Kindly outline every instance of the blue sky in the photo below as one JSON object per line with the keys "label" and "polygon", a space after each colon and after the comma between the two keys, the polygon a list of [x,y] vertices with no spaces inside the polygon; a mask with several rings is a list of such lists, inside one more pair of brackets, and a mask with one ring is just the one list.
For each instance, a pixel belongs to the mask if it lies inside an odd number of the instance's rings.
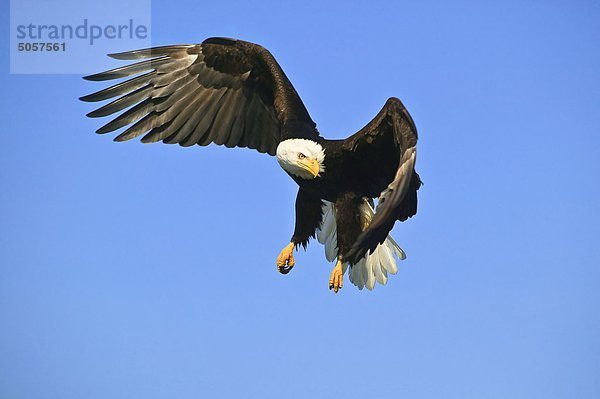
{"label": "blue sky", "polygon": [[[210,36],[230,36],[260,43],[271,50],[293,82],[324,137],[342,138],[358,130],[377,113],[390,95],[403,99],[420,131],[418,170],[426,184],[420,191],[418,216],[393,228],[394,236],[409,256],[386,286],[363,292],[348,284],[337,297],[326,288],[330,267],[318,242],[296,255],[297,267],[286,277],[275,272],[274,259],[292,235],[296,186],[271,158],[248,150],[112,143],[111,137],[93,134],[101,122],[83,117],[92,107],[76,99],[100,87],[75,75],[9,75],[8,35],[0,37],[3,58],[0,155],[0,398],[278,398],[521,398],[600,398],[600,268],[600,206],[600,111],[600,6],[591,2],[384,2],[360,3],[171,1],[152,3],[152,44],[196,43]],[[8,5],[3,3],[2,24],[8,26]]]}

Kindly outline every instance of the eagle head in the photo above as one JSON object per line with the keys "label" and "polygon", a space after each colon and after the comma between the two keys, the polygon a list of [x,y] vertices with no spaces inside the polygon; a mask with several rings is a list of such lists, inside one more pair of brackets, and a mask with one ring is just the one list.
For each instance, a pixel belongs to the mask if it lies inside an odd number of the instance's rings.
{"label": "eagle head", "polygon": [[322,146],[318,143],[314,141],[306,139],[289,139],[281,142],[276,149],[276,157],[280,165],[286,172],[304,179],[313,179],[319,176],[325,169],[324,164],[325,152]]}

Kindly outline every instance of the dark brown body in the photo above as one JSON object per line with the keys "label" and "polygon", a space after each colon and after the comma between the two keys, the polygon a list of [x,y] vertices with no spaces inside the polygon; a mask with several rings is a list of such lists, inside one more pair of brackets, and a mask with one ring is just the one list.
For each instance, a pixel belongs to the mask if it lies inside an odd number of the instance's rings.
{"label": "dark brown body", "polygon": [[[397,152],[390,153],[389,148],[395,146],[393,134],[371,140],[370,152],[363,152],[350,140],[319,140],[325,151],[325,171],[317,179],[307,180],[290,175],[300,187],[296,200],[296,227],[291,241],[306,247],[310,237],[314,237],[316,229],[320,226],[322,219],[322,199],[334,203],[336,213],[338,254],[343,255],[349,252],[363,231],[361,220],[361,207],[367,199],[372,203],[372,198],[377,198],[386,186],[393,180],[401,158]],[[406,194],[399,210],[397,219],[404,220],[416,213],[417,205],[417,191],[421,184],[418,174],[414,171]]]}

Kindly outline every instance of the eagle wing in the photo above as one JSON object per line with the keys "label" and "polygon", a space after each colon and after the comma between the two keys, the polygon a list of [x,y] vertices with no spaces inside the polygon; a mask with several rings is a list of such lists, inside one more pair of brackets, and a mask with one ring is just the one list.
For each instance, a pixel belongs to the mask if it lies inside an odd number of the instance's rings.
{"label": "eagle wing", "polygon": [[379,197],[375,215],[368,226],[360,235],[344,258],[352,264],[358,262],[368,251],[372,253],[378,245],[385,241],[396,220],[405,220],[417,213],[417,191],[421,184],[420,178],[414,169],[416,158],[417,131],[413,120],[400,100],[396,98],[390,98],[376,117],[367,126],[343,141],[342,150],[357,164],[361,166],[363,178],[354,184],[362,185],[361,191],[367,193],[372,197]]}
{"label": "eagle wing", "polygon": [[83,101],[93,102],[117,98],[98,109],[89,113],[88,117],[102,117],[126,110],[96,132],[107,133],[129,126],[113,140],[124,141],[143,135],[142,142],[148,143],[160,141],[170,144],[178,143],[182,146],[217,144],[229,147],[248,147],[274,156],[278,143],[287,138],[298,138],[319,139],[316,127],[296,91],[273,56],[261,46],[238,40],[222,38],[209,38],[201,44],[164,46],[109,55],[118,60],[144,59],[139,62],[85,77],[86,80],[101,81],[131,77],[110,87],[80,98]]}

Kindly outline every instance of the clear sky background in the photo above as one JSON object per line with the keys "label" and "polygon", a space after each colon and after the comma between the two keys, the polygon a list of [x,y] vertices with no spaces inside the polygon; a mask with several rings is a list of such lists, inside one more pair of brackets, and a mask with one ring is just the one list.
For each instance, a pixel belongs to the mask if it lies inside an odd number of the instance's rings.
{"label": "clear sky background", "polygon": [[[103,121],[84,118],[93,107],[76,99],[101,87],[76,75],[9,75],[8,36],[0,36],[2,59],[0,110],[0,399],[237,398],[600,398],[600,110],[600,4],[591,1],[463,2],[298,2],[153,1],[152,44],[196,43],[210,36],[237,37],[262,44],[274,54],[297,89],[324,137],[343,138],[363,127],[392,95],[403,99],[420,130],[418,169],[426,185],[419,191],[419,215],[395,227],[392,233],[409,256],[386,286],[363,292],[348,283],[337,297],[326,288],[330,267],[318,242],[297,254],[297,266],[287,277],[276,273],[274,260],[293,232],[295,185],[272,158],[249,150],[118,143],[93,133]],[[8,2],[3,2],[0,22],[8,27]]]}

